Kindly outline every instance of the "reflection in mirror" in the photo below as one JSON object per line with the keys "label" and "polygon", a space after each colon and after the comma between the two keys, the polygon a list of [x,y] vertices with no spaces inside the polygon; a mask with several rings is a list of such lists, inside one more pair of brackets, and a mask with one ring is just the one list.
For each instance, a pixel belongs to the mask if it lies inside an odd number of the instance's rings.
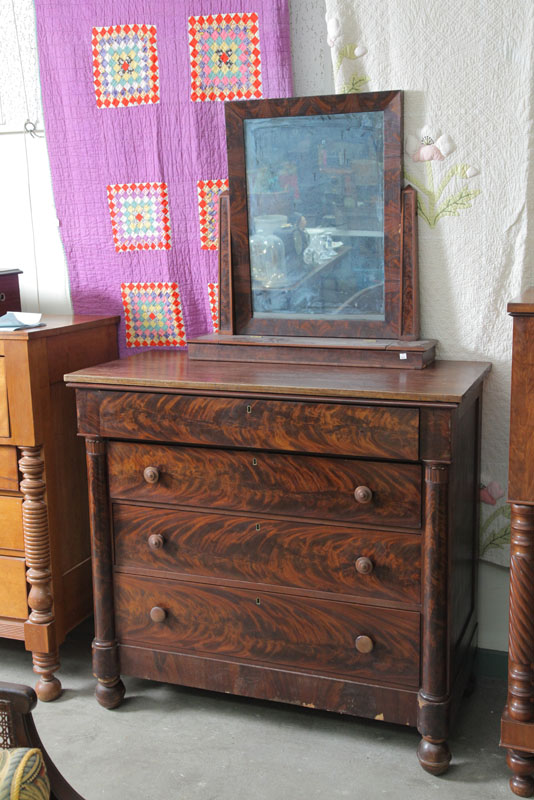
{"label": "reflection in mirror", "polygon": [[356,113],[245,120],[245,147],[253,316],[301,319],[324,317],[336,319],[384,320],[384,195],[383,112]]}

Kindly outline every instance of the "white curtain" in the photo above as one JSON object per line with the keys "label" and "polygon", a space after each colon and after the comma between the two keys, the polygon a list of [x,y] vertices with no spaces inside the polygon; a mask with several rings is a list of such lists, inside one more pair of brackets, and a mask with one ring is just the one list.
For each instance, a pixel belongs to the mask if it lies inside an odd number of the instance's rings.
{"label": "white curtain", "polygon": [[506,312],[506,303],[534,281],[534,165],[528,154],[533,142],[534,94],[534,2],[528,0],[383,0],[326,0],[326,19],[337,93],[402,89],[405,93],[405,179],[418,189],[422,336],[439,340],[439,358],[493,362],[493,370],[485,388],[482,454],[481,521],[481,558],[501,564],[509,563],[509,514],[506,502],[511,341],[511,321]]}

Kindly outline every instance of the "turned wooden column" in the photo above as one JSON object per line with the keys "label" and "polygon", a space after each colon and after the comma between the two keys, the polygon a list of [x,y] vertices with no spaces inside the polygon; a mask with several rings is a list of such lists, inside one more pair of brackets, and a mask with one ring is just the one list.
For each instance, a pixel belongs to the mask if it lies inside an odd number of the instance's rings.
{"label": "turned wooden column", "polygon": [[418,729],[422,736],[418,751],[419,762],[425,770],[435,775],[443,774],[448,768],[451,756],[447,742],[449,709],[448,674],[449,664],[447,640],[448,606],[448,493],[449,471],[448,465],[435,462],[426,462],[425,467],[425,508],[424,512],[422,598],[423,615],[422,650],[422,669],[421,688],[419,692]]}
{"label": "turned wooden column", "polygon": [[33,670],[40,676],[35,688],[40,701],[50,701],[56,699],[62,692],[61,684],[54,674],[60,666],[55,630],[47,505],[45,499],[46,485],[43,479],[44,465],[40,447],[26,447],[21,449],[22,456],[19,461],[19,468],[23,477],[19,488],[23,495],[22,512],[25,553],[27,569],[26,578],[30,586],[28,602],[31,612],[25,626],[25,647],[32,652]]}
{"label": "turned wooden column", "polygon": [[[534,506],[522,505],[511,503],[511,549],[509,627],[508,693],[506,711],[509,718],[521,722],[530,722],[534,720],[534,567]],[[524,797],[531,797],[534,793],[534,757],[528,753],[508,749],[507,762],[514,775],[510,780],[510,785],[515,794]]]}
{"label": "turned wooden column", "polygon": [[86,438],[86,450],[89,496],[89,504],[93,574],[95,637],[93,641],[93,672],[98,681],[95,693],[99,703],[106,708],[116,708],[122,701],[125,690],[119,674],[119,664],[117,643],[115,638],[111,531],[108,501],[106,455],[106,444],[100,437]]}

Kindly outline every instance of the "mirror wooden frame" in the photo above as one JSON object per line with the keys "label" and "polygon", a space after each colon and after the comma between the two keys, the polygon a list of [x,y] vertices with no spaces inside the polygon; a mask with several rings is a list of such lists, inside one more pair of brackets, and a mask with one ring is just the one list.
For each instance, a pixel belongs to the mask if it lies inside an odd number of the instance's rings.
{"label": "mirror wooden frame", "polygon": [[[402,91],[232,102],[225,104],[230,191],[221,195],[219,209],[219,332],[188,340],[189,355],[192,359],[307,364],[327,363],[348,366],[390,367],[422,369],[435,359],[435,340],[419,340],[419,316],[417,262],[417,196],[412,186],[403,187],[403,156]],[[246,119],[342,114],[381,111],[384,115],[384,218],[385,320],[286,319],[267,316],[253,318],[244,129]]]}
{"label": "mirror wooden frame", "polygon": [[[225,105],[230,193],[231,236],[234,292],[235,324],[236,334],[355,338],[368,337],[387,339],[400,338],[399,313],[401,278],[401,192],[402,170],[402,95],[400,91],[239,102],[229,103]],[[253,316],[252,301],[244,127],[247,120],[309,116],[354,114],[363,112],[382,112],[384,137],[384,248],[385,320],[315,318],[291,319],[271,315],[267,318]]]}

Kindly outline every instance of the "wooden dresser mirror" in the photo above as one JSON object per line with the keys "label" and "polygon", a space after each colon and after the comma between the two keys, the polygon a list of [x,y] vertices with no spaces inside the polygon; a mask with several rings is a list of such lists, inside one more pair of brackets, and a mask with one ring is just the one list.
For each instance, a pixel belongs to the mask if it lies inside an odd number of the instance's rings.
{"label": "wooden dresser mirror", "polygon": [[218,335],[197,338],[188,343],[191,359],[284,361],[292,363],[335,363],[346,365],[424,367],[434,359],[435,341],[419,342],[415,190],[402,188],[402,92],[386,92],[226,103],[226,119],[230,194],[220,204],[220,322]]}

